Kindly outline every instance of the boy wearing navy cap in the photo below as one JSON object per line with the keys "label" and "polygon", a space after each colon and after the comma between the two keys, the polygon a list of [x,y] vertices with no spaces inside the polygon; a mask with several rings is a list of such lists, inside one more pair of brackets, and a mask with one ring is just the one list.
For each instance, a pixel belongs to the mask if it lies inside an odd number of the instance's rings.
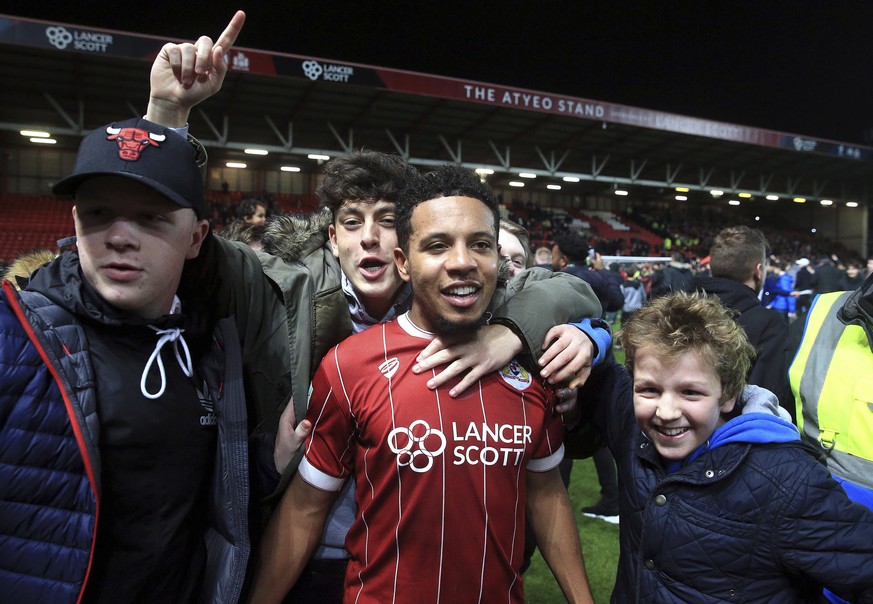
{"label": "boy wearing navy cap", "polygon": [[0,557],[3,561],[0,591],[9,602],[236,601],[240,595],[249,553],[249,446],[238,337],[233,321],[214,317],[177,296],[186,264],[197,257],[208,231],[202,192],[202,153],[180,136],[146,120],[134,119],[107,125],[88,134],[82,142],[73,173],[56,184],[54,192],[75,197],[73,212],[79,247],[36,271],[22,293],[5,281],[0,294],[0,452]]}

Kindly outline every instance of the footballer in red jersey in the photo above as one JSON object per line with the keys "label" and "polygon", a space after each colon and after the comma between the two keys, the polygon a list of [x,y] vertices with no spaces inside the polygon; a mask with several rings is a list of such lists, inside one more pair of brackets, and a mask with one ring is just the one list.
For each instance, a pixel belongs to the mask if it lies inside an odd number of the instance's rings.
{"label": "footballer in red jersey", "polygon": [[504,602],[524,602],[519,571],[523,551],[526,472],[553,470],[563,457],[562,425],[553,408],[552,393],[515,361],[500,372],[492,373],[457,399],[448,396],[449,386],[429,391],[425,384],[432,375],[407,371],[433,335],[416,328],[408,314],[348,339],[328,354],[314,378],[308,416],[314,427],[299,472],[310,485],[328,491],[338,491],[349,476],[356,478],[358,515],[346,542],[352,558],[346,578],[347,601],[362,602],[412,601],[421,594],[433,594],[435,602],[479,601],[480,594],[501,595]]}
{"label": "footballer in red jersey", "polygon": [[412,309],[397,320],[352,336],[328,353],[315,375],[306,417],[314,427],[306,446],[306,457],[273,518],[263,540],[252,602],[278,602],[297,578],[320,537],[324,519],[336,493],[348,478],[355,477],[358,514],[346,541],[351,558],[346,577],[345,602],[358,604],[390,602],[524,602],[520,573],[526,508],[540,549],[569,602],[593,602],[585,572],[574,515],[556,467],[563,455],[561,427],[545,384],[516,362],[479,380],[478,385],[455,399],[448,395],[451,383],[430,391],[426,384],[431,375],[412,373],[412,367],[433,334],[444,338],[480,327],[497,282],[497,202],[492,192],[470,170],[448,165],[409,184],[397,203],[395,263],[402,278],[413,286]]}

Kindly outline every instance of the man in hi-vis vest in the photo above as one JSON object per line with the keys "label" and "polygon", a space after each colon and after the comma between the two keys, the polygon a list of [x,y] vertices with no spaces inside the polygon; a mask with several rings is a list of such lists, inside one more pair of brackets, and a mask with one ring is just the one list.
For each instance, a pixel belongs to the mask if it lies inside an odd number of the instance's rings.
{"label": "man in hi-vis vest", "polygon": [[[850,498],[873,509],[873,349],[873,274],[857,290],[822,294],[815,297],[807,316],[799,346],[789,369],[789,378],[796,406],[796,422],[804,438],[817,445],[826,457],[828,467],[835,478],[840,482]],[[827,594],[833,602],[843,602],[831,594]]]}

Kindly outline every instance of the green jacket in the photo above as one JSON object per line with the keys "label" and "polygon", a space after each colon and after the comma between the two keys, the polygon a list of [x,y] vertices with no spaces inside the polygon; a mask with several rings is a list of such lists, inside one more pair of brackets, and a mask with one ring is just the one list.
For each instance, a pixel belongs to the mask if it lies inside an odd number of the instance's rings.
{"label": "green jacket", "polygon": [[284,300],[280,295],[283,291],[265,271],[258,255],[245,244],[226,240],[211,234],[205,240],[198,258],[187,264],[180,287],[179,296],[187,306],[200,305],[202,311],[216,318],[233,317],[239,334],[247,398],[256,417],[248,419],[252,434],[275,433],[279,417],[299,375],[305,380],[307,376],[298,372],[291,353],[298,348],[291,337],[301,326],[295,323],[297,316],[307,316],[294,303],[300,304],[310,282],[308,272],[300,263],[284,263],[282,285],[292,291],[299,290],[301,295]]}

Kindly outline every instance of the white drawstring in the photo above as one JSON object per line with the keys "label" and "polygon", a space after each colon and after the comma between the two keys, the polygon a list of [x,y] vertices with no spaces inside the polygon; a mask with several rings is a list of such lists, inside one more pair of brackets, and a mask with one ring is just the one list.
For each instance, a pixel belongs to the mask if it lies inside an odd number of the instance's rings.
{"label": "white drawstring", "polygon": [[[161,350],[166,343],[173,342],[175,357],[184,374],[188,377],[193,376],[193,366],[188,346],[182,334],[183,329],[177,328],[161,330],[149,325],[160,337],[144,369],[141,379],[141,391],[144,396],[150,399],[157,399],[164,393],[166,386],[166,378],[164,366],[160,354]],[[153,394],[146,389],[146,379],[156,358],[161,378],[161,385],[159,391]],[[179,351],[180,342],[185,355],[184,361]]]}

